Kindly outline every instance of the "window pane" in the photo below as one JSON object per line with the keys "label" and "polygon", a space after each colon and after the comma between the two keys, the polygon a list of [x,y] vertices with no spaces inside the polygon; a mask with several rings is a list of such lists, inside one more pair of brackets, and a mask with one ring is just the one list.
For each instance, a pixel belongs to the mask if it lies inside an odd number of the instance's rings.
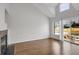
{"label": "window pane", "polygon": [[69,41],[74,43],[79,44],[79,19],[75,18],[71,18],[73,19],[68,20],[70,19],[66,20],[63,20],[64,30],[63,34],[64,32],[64,40]]}
{"label": "window pane", "polygon": [[72,24],[71,26],[72,30],[71,28],[71,34],[73,38],[71,39],[75,40],[79,40],[79,19],[76,18],[72,20]]}
{"label": "window pane", "polygon": [[60,21],[55,21],[54,27],[54,31],[55,35],[60,35]]}
{"label": "window pane", "polygon": [[62,12],[68,10],[70,8],[70,4],[68,3],[64,3],[60,4],[60,8],[59,6],[60,12]]}
{"label": "window pane", "polygon": [[64,30],[63,34],[64,32],[64,40],[71,40],[71,21],[69,20],[63,20]]}

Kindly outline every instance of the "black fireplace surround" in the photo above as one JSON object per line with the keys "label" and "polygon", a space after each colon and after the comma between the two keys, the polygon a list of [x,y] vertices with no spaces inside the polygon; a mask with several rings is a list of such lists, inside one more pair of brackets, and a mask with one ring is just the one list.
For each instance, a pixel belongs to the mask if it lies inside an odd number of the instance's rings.
{"label": "black fireplace surround", "polygon": [[8,50],[7,45],[7,34],[2,37],[1,38],[1,55],[7,55],[7,48]]}

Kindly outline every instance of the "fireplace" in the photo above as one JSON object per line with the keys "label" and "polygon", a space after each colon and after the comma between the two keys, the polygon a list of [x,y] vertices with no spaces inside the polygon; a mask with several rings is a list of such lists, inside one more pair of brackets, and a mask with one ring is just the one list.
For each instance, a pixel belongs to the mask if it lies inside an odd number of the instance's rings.
{"label": "fireplace", "polygon": [[0,37],[1,41],[0,45],[1,43],[1,49],[0,47],[1,51],[1,55],[6,55],[7,53],[7,30],[3,31],[0,31]]}

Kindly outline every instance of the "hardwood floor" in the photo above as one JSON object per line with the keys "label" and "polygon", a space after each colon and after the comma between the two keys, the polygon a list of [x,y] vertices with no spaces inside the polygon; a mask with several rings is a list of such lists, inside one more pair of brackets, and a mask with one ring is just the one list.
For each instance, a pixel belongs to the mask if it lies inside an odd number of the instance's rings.
{"label": "hardwood floor", "polygon": [[41,39],[43,40],[38,40],[26,42],[19,43],[15,44],[14,53],[16,55],[56,55],[60,54],[60,41],[52,39]]}

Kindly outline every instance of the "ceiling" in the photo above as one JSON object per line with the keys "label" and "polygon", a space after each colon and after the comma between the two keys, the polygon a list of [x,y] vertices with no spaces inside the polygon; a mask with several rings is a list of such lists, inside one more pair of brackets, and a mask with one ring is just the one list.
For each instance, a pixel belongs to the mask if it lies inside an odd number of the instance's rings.
{"label": "ceiling", "polygon": [[55,7],[56,7],[58,3],[35,3],[37,4],[32,4],[39,9],[42,13],[49,17],[55,17]]}
{"label": "ceiling", "polygon": [[79,10],[79,3],[74,3],[72,4],[75,9],[78,10]]}
{"label": "ceiling", "polygon": [[[55,11],[56,6],[60,3],[34,3],[36,4],[32,4],[39,9],[43,14],[49,17],[55,17],[56,14]],[[72,6],[76,9],[74,10],[79,10],[79,3],[73,3]]]}

